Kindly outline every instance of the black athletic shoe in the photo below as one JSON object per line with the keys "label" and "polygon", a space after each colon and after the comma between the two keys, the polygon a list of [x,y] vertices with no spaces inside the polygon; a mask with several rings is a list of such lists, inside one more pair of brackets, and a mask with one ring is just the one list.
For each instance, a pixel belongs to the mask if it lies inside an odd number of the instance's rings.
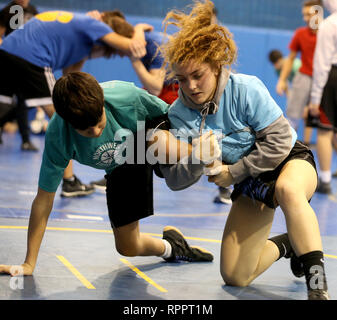
{"label": "black athletic shoe", "polygon": [[332,192],[331,184],[329,181],[328,183],[322,182],[319,178],[318,184],[316,190],[316,192],[323,194],[331,194]]}
{"label": "black athletic shoe", "polygon": [[287,259],[291,258],[290,259],[290,266],[291,270],[294,275],[294,276],[299,278],[304,276],[304,271],[303,266],[299,259],[296,255],[292,248],[291,248],[289,252],[283,257]]}
{"label": "black athletic shoe", "polygon": [[97,189],[104,190],[105,192],[106,188],[106,179],[104,178],[102,179],[97,181],[93,181],[89,183],[94,186]]}
{"label": "black athletic shoe", "polygon": [[213,255],[208,251],[202,248],[194,246],[189,246],[184,237],[182,233],[177,228],[170,226],[165,226],[163,233],[163,239],[167,240],[171,244],[172,248],[172,254],[170,258],[164,259],[169,262],[177,261],[179,260],[183,261],[196,262],[209,262],[213,260]]}
{"label": "black athletic shoe", "polygon": [[219,187],[219,194],[214,198],[213,202],[215,203],[232,204],[231,195],[232,192],[230,188],[227,188]]}
{"label": "black athletic shoe", "polygon": [[318,289],[310,289],[312,290],[308,290],[308,300],[330,300],[330,297],[327,291],[326,290]]}
{"label": "black athletic shoe", "polygon": [[286,258],[290,258],[290,264],[291,270],[294,275],[294,276],[299,278],[304,276],[304,271],[303,266],[299,259],[296,255],[293,250],[292,250],[290,254],[286,256]]}
{"label": "black athletic shoe", "polygon": [[64,197],[71,197],[84,196],[92,194],[95,190],[95,189],[92,185],[88,185],[84,184],[74,175],[74,181],[70,181],[63,179],[62,189],[61,196]]}
{"label": "black athletic shoe", "polygon": [[37,152],[38,150],[38,148],[33,144],[29,141],[27,142],[23,142],[21,145],[21,150],[26,151],[30,151]]}

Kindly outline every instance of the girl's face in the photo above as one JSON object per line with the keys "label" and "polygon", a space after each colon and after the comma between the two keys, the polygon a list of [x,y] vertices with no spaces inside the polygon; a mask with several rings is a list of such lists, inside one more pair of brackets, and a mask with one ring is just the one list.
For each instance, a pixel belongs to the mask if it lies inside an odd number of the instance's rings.
{"label": "girl's face", "polygon": [[217,78],[219,73],[214,71],[208,63],[198,64],[193,60],[183,65],[178,64],[174,66],[173,70],[176,77],[182,90],[194,103],[198,104],[202,104],[212,99],[215,93],[217,86]]}

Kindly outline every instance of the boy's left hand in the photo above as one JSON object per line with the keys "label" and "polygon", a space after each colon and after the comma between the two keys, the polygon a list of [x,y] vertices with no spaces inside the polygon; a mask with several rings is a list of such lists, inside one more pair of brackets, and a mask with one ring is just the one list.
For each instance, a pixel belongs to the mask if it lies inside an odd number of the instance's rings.
{"label": "boy's left hand", "polygon": [[204,174],[208,176],[208,181],[214,183],[219,186],[224,188],[229,186],[233,183],[233,179],[232,175],[231,175],[227,165],[222,164],[222,162],[218,161],[216,161],[211,164],[204,167]]}

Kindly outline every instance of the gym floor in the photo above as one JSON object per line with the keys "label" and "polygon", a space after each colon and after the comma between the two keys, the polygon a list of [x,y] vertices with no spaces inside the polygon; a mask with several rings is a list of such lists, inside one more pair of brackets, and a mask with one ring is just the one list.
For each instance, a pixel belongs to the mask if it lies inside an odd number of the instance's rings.
{"label": "gym floor", "polygon": [[[170,191],[166,186],[164,180],[155,177],[155,215],[141,221],[141,231],[161,238],[164,225],[172,225],[178,227],[184,234],[190,244],[201,246],[213,252],[215,257],[213,263],[167,263],[158,257],[146,257],[126,258],[119,255],[115,249],[113,235],[108,218],[104,191],[98,191],[87,197],[72,199],[61,198],[58,190],[33,276],[12,278],[7,275],[0,275],[0,300],[191,300],[306,300],[306,286],[303,278],[295,278],[291,273],[288,260],[282,259],[276,263],[249,286],[244,288],[225,286],[219,271],[221,237],[230,206],[212,203],[217,191],[216,186],[208,183],[206,178],[202,178],[198,183],[186,190],[177,192]],[[31,141],[41,149],[38,153],[21,152],[20,147],[21,141],[19,135],[4,133],[0,153],[0,264],[20,264],[25,260],[27,231],[31,204],[36,192],[44,140],[44,136],[33,136]],[[331,299],[337,300],[337,178],[332,183],[334,194],[330,196],[315,194],[311,202],[319,221],[324,248],[327,277]],[[74,163],[75,174],[85,183],[102,178],[105,173]],[[277,209],[271,233],[275,235],[287,231],[282,211]],[[136,191],[130,185],[130,201]],[[332,169],[336,169],[336,154],[334,156]],[[122,207],[116,207],[122,214]]]}

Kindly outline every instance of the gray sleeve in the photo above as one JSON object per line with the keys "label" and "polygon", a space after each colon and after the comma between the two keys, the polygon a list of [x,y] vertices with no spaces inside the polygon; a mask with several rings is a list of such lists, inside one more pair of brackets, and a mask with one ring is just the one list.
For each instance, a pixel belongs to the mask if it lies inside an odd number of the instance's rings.
{"label": "gray sleeve", "polygon": [[249,154],[241,159],[233,165],[229,165],[229,170],[235,183],[239,183],[247,177],[250,176],[255,177],[264,172],[272,170],[276,168],[289,154],[292,148],[292,133],[290,125],[286,118],[283,115],[270,125],[262,130],[256,132],[256,139],[255,144],[256,148]]}
{"label": "gray sleeve", "polygon": [[203,169],[204,165],[203,163],[197,164],[191,164],[191,156],[186,160],[182,161],[172,165],[159,165],[160,169],[165,179],[167,185],[171,190],[176,191],[182,190],[189,187],[198,181],[203,174]]}

